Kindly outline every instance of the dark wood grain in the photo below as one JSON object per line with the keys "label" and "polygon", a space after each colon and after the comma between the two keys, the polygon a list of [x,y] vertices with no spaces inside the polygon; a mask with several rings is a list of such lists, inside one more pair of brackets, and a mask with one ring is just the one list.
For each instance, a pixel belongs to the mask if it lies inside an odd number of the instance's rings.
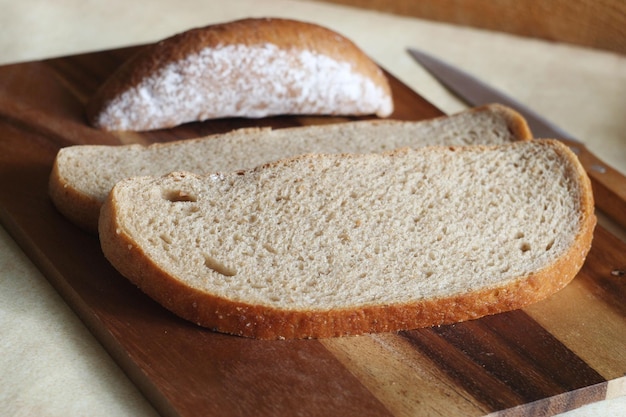
{"label": "dark wood grain", "polygon": [[[109,74],[139,47],[134,47],[0,67],[0,220],[8,231],[151,402],[164,415],[178,416],[311,415],[374,416],[423,414],[476,416],[496,412],[518,415],[530,410],[543,410],[545,416],[604,398],[607,382],[626,374],[626,354],[618,352],[626,343],[624,296],[625,279],[609,272],[626,266],[626,246],[598,228],[590,257],[571,289],[576,298],[592,296],[595,307],[612,313],[592,331],[584,326],[571,329],[579,336],[570,337],[558,323],[568,307],[556,296],[535,308],[532,316],[521,310],[462,324],[390,334],[326,340],[258,341],[217,334],[177,318],[156,304],[119,275],[102,256],[97,238],[73,226],[56,211],[47,197],[47,180],[57,150],[64,145],[93,143],[106,144],[162,142],[259,125],[279,127],[342,122],[352,118],[310,117],[277,117],[258,120],[230,119],[188,124],[172,129],[146,133],[116,134],[96,131],[85,124],[83,109],[86,100]],[[441,115],[440,111],[391,76],[396,108],[393,118],[415,120]],[[597,341],[597,329],[607,328],[605,340]],[[602,356],[603,348],[613,353],[610,361]],[[585,343],[601,346],[590,350],[579,347]]]}
{"label": "dark wood grain", "polygon": [[533,402],[545,398],[604,382],[604,378],[568,349],[552,335],[520,310],[463,323],[407,332],[402,334],[456,381],[475,397],[497,410]]}

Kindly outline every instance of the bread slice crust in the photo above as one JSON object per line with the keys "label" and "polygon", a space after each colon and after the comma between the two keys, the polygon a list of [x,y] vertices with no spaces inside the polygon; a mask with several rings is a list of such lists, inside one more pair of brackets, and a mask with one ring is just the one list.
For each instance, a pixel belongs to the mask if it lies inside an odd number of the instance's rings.
{"label": "bread slice crust", "polygon": [[[590,182],[576,157],[567,147],[556,141],[547,140],[536,146],[546,146],[553,150],[568,168],[571,177],[566,181],[573,181],[580,193],[579,200],[578,224],[570,245],[552,262],[522,276],[510,278],[492,285],[430,298],[418,298],[405,302],[365,303],[343,307],[323,308],[310,307],[282,308],[256,302],[248,302],[214,294],[188,284],[184,276],[174,276],[151,257],[124,224],[119,208],[124,202],[118,200],[117,190],[125,186],[126,180],[116,186],[101,210],[99,230],[103,253],[120,272],[152,298],[179,316],[205,327],[221,332],[262,339],[317,338],[403,330],[458,322],[520,308],[548,297],[568,284],[580,269],[590,248],[596,220],[593,210],[593,199]],[[274,163],[258,168],[266,171],[300,158],[314,163],[325,155],[310,155]],[[403,154],[407,150],[399,150],[384,156],[390,158]],[[194,174],[178,173],[172,175],[182,180]],[[455,152],[463,152],[463,147],[448,149]],[[434,148],[427,148],[417,152],[432,152]],[[523,143],[502,146],[525,146]],[[471,282],[473,276],[462,277]],[[348,158],[360,158],[360,156],[344,156]]]}
{"label": "bread slice crust", "polygon": [[[148,46],[132,57],[107,79],[87,105],[86,111],[88,119],[93,126],[106,130],[148,130],[166,128],[192,121],[228,117],[261,117],[278,114],[334,114],[351,115],[376,114],[381,117],[389,116],[394,109],[389,83],[382,70],[359,48],[350,40],[331,30],[315,24],[295,20],[275,18],[249,18],[189,30]],[[308,74],[319,66],[319,73]],[[180,95],[180,101],[171,100],[176,95]],[[264,91],[257,98],[255,91]],[[299,78],[289,74],[303,74]],[[172,112],[161,107],[171,107]],[[353,90],[345,89],[348,84]]]}
{"label": "bread slice crust", "polygon": [[[133,145],[116,146],[96,145],[80,145],[63,148],[57,154],[49,180],[49,195],[56,208],[69,220],[83,229],[96,234],[100,208],[110,190],[116,182],[127,177],[147,175],[158,176],[174,171],[188,171],[200,174],[249,168],[264,163],[304,153],[335,153],[374,152],[407,146],[477,144],[494,144],[498,138],[477,131],[473,123],[481,124],[480,118],[490,118],[503,126],[498,128],[501,142],[530,140],[532,135],[524,118],[512,109],[498,104],[491,104],[459,112],[453,115],[415,122],[408,122],[385,119],[280,129],[276,130],[252,128],[200,138],[153,144],[149,146]],[[239,158],[233,156],[236,152],[243,153]]]}

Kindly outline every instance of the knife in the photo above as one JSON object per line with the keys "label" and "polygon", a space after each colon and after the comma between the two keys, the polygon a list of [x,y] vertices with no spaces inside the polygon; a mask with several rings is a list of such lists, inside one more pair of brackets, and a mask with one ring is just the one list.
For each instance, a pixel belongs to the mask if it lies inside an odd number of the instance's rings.
{"label": "knife", "polygon": [[591,179],[596,207],[602,211],[626,229],[626,177],[622,174],[602,161],[590,152],[581,141],[576,138],[523,104],[490,86],[476,77],[453,66],[429,54],[414,48],[407,48],[408,53],[433,76],[443,85],[463,101],[472,106],[478,106],[493,103],[499,103],[507,106],[519,112],[526,120],[534,136],[538,138],[549,138],[561,140],[568,145],[577,156]]}

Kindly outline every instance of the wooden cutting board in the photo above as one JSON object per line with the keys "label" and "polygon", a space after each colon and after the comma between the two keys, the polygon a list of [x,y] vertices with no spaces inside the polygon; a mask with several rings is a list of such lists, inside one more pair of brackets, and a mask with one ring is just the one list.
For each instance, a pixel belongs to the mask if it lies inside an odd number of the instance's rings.
{"label": "wooden cutting board", "polygon": [[[85,124],[82,106],[100,83],[137,47],[0,67],[0,221],[145,395],[164,416],[246,416],[250,415],[379,416],[440,415],[444,416],[523,415],[550,415],[609,397],[626,394],[626,264],[626,245],[602,228],[596,230],[594,244],[583,269],[569,286],[545,301],[524,309],[460,324],[395,333],[317,340],[259,341],[218,334],[179,319],[149,299],[117,273],[102,256],[97,238],[78,229],[56,212],[47,196],[47,180],[56,152],[62,145],[87,144],[151,143],[204,135],[246,126],[260,125],[277,127],[342,122],[348,118],[304,117],[280,117],[257,120],[233,119],[190,124],[166,131],[117,134],[96,131]],[[415,120],[441,115],[440,111],[391,76],[396,108],[393,118]]]}

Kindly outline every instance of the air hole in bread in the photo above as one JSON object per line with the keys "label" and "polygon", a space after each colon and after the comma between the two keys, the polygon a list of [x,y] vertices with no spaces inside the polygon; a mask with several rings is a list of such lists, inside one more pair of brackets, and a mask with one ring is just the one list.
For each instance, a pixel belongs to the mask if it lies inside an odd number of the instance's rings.
{"label": "air hole in bread", "polygon": [[180,190],[168,190],[164,192],[164,199],[174,203],[175,202],[196,202],[197,198],[191,195],[184,191]]}
{"label": "air hole in bread", "polygon": [[343,232],[338,235],[338,237],[339,241],[343,244],[346,244],[350,242],[351,241],[351,237],[350,236],[347,232]]}
{"label": "air hole in bread", "polygon": [[273,246],[268,243],[265,243],[261,246],[269,252],[275,254],[279,253],[278,252]]}
{"label": "air hole in bread", "polygon": [[204,263],[206,267],[222,275],[227,276],[235,276],[238,272],[233,268],[231,268],[225,265],[216,259],[212,257],[207,254],[204,255],[205,260]]}
{"label": "air hole in bread", "polygon": [[525,242],[520,245],[520,250],[523,252],[527,252],[531,250],[531,247],[529,243]]}
{"label": "air hole in bread", "polygon": [[554,239],[550,241],[546,246],[545,250],[546,252],[550,250],[553,246],[555,242]]}

